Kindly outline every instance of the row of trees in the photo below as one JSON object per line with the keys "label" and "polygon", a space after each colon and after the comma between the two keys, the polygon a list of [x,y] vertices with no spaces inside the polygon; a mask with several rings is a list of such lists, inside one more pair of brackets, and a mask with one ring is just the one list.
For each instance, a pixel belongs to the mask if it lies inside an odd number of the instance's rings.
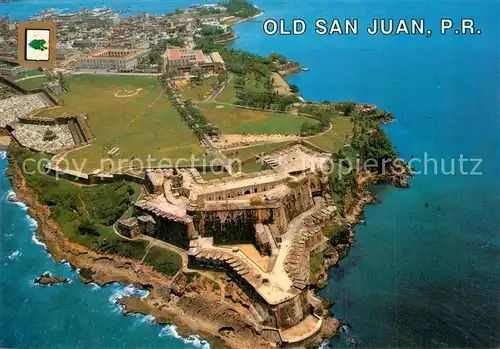
{"label": "row of trees", "polygon": [[160,81],[164,89],[171,100],[178,113],[181,118],[193,131],[200,138],[203,134],[214,135],[218,133],[218,128],[212,125],[209,121],[201,112],[199,109],[194,106],[191,100],[185,101],[184,103],[179,101],[176,95],[170,86],[168,82],[168,76],[165,74],[160,77]]}
{"label": "row of trees", "polygon": [[265,92],[255,92],[244,90],[238,90],[236,94],[239,100],[236,103],[237,105],[246,106],[254,108],[265,109],[270,109],[284,111],[292,104],[297,100],[294,96],[286,96],[280,95],[273,91]]}

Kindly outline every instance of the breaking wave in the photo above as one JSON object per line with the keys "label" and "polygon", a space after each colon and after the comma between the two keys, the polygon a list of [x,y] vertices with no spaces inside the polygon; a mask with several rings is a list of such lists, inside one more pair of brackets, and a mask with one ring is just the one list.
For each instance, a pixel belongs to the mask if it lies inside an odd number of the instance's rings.
{"label": "breaking wave", "polygon": [[192,345],[198,348],[207,349],[211,349],[209,343],[205,340],[196,335],[191,335],[187,337],[181,337],[177,331],[177,326],[172,324],[173,325],[168,325],[163,327],[158,336],[161,337],[173,337],[182,341],[183,343]]}
{"label": "breaking wave", "polygon": [[18,259],[22,254],[23,253],[18,250],[15,251],[8,256],[8,259],[13,260]]}
{"label": "breaking wave", "polygon": [[115,306],[118,306],[122,311],[123,307],[116,302],[121,298],[125,296],[131,296],[136,297],[142,299],[146,298],[149,294],[149,291],[145,290],[141,290],[132,285],[128,285],[124,287],[119,287],[109,298],[110,303]]}
{"label": "breaking wave", "polygon": [[43,242],[38,239],[35,232],[32,235],[32,239],[31,237],[32,242],[36,244],[37,245],[42,246],[46,249],[47,249],[47,245]]}

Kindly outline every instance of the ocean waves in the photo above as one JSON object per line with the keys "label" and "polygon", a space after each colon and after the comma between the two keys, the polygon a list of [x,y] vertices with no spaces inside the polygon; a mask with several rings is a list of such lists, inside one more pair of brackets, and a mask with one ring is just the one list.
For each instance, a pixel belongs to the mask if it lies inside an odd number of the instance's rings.
{"label": "ocean waves", "polygon": [[185,337],[180,336],[177,330],[177,326],[172,324],[173,325],[168,325],[163,327],[158,336],[161,337],[170,336],[168,337],[173,337],[182,341],[183,343],[192,345],[198,348],[207,349],[211,348],[209,344],[206,340],[201,339],[198,335],[192,335]]}

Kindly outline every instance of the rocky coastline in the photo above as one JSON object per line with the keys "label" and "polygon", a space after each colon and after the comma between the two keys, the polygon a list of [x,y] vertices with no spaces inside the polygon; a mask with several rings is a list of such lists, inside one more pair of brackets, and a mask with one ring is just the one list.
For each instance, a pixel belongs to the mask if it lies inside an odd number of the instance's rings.
{"label": "rocky coastline", "polygon": [[[8,173],[17,199],[27,205],[29,215],[37,221],[38,225],[36,234],[46,245],[48,250],[57,262],[67,261],[74,268],[80,268],[79,279],[85,283],[94,283],[101,286],[112,283],[130,284],[150,292],[146,298],[127,297],[117,300],[123,308],[122,314],[152,314],[157,324],[175,324],[180,335],[188,336],[194,333],[208,340],[213,348],[235,347],[240,348],[269,348],[273,346],[257,332],[252,322],[226,302],[221,301],[220,292],[201,282],[188,284],[185,280],[186,275],[181,272],[175,281],[155,271],[149,266],[138,261],[114,255],[99,253],[69,240],[63,233],[56,221],[52,220],[49,208],[39,203],[36,195],[32,189],[26,186],[23,175],[14,158],[8,154],[9,169]],[[365,204],[374,203],[375,199],[370,191],[370,185],[381,182],[388,182],[400,187],[408,187],[407,178],[410,170],[404,165],[400,165],[404,167],[385,174],[361,173],[357,176],[356,186],[348,194],[348,202],[345,218],[349,226],[349,243],[329,247],[325,252],[325,258],[322,268],[314,276],[317,291],[328,283],[328,269],[336,265],[346,254],[354,239],[353,225],[359,223]],[[340,326],[340,320],[326,315],[321,331],[301,344],[316,344],[337,334]],[[44,274],[39,278],[40,284],[47,285],[66,282],[59,278]],[[228,318],[231,324],[231,330],[220,331],[223,327],[227,329]],[[224,323],[219,322],[224,318]]]}
{"label": "rocky coastline", "polygon": [[[53,219],[49,208],[40,203],[34,191],[25,184],[23,175],[15,160],[8,154],[10,179],[18,200],[27,205],[29,215],[38,222],[36,234],[46,245],[48,250],[57,262],[67,261],[73,268],[79,269],[78,277],[80,281],[87,284],[92,283],[102,286],[112,283],[131,284],[140,289],[149,290],[148,295],[143,298],[128,296],[116,300],[122,308],[122,315],[137,314],[152,315],[156,324],[176,324],[179,335],[186,336],[196,334],[207,340],[213,348],[269,348],[276,347],[262,336],[251,319],[237,309],[245,303],[237,292],[228,296],[227,289],[224,295],[204,278],[195,278],[195,282],[185,282],[189,277],[183,270],[173,277],[167,277],[140,261],[126,258],[116,255],[101,253],[70,241],[63,233],[57,222]],[[365,205],[376,201],[370,191],[370,185],[380,182],[388,182],[400,187],[408,187],[406,178],[409,171],[403,166],[385,174],[359,173],[356,179],[356,186],[350,189],[347,195],[346,207],[343,220],[348,224],[350,242],[328,247],[324,252],[325,259],[321,268],[313,277],[311,283],[318,291],[328,283],[328,269],[338,264],[339,260],[345,257],[354,240],[353,226],[359,222]],[[324,312],[322,328],[317,334],[301,343],[301,347],[317,344],[336,335],[340,327],[340,321]],[[35,279],[35,283],[46,286],[69,282],[69,280],[44,273]],[[307,70],[294,62],[289,62],[280,73],[284,75]],[[389,114],[382,122],[392,121],[393,115]],[[224,280],[216,280],[224,287]],[[247,21],[255,17],[240,21]]]}
{"label": "rocky coastline", "polygon": [[[102,286],[113,283],[129,284],[150,291],[146,298],[125,297],[117,301],[123,308],[122,314],[150,314],[154,316],[154,322],[160,324],[176,324],[179,335],[184,336],[196,334],[207,340],[213,348],[270,348],[274,346],[262,337],[255,329],[252,322],[228,303],[221,300],[220,293],[207,285],[202,280],[189,284],[185,282],[186,275],[181,272],[175,280],[153,270],[153,268],[138,261],[115,255],[99,253],[86,247],[70,241],[63,233],[57,222],[51,216],[50,209],[39,202],[33,190],[26,185],[23,175],[14,158],[8,154],[9,169],[8,174],[18,201],[23,202],[28,208],[28,214],[37,221],[36,235],[45,243],[48,251],[56,261],[69,263],[74,269],[80,269],[79,278],[83,283],[92,283]],[[320,332],[303,343],[303,345],[316,344],[335,335],[341,323],[335,318],[326,317]],[[222,328],[227,328],[228,321],[232,330],[221,331]]]}
{"label": "rocky coastline", "polygon": [[[355,241],[355,236],[354,229],[355,225],[363,222],[364,207],[369,204],[376,204],[377,200],[373,195],[371,191],[371,186],[380,183],[387,183],[399,188],[409,188],[408,179],[412,174],[411,168],[405,163],[393,164],[387,173],[378,174],[369,172],[362,172],[357,175],[356,180],[356,187],[351,189],[346,196],[348,200],[345,218],[349,231],[349,240],[347,244],[341,244],[334,246],[329,246],[323,253],[325,258],[321,269],[311,277],[311,283],[318,292],[328,284],[328,272],[330,268],[337,266],[340,260],[346,257],[349,249]],[[394,118],[391,113],[391,117],[386,122],[391,122]]]}

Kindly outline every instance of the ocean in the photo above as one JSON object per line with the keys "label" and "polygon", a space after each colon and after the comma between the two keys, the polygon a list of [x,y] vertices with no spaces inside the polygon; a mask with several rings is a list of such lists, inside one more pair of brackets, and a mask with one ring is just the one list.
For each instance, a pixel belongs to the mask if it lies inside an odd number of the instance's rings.
{"label": "ocean", "polygon": [[[398,189],[385,185],[376,185],[373,190],[382,203],[365,207],[366,225],[356,226],[356,240],[347,258],[329,273],[330,283],[320,294],[334,300],[333,313],[350,324],[350,329],[329,344],[335,347],[347,347],[352,337],[364,348],[498,347],[500,323],[499,299],[500,273],[500,94],[499,7],[496,1],[421,1],[415,2],[383,1],[259,1],[255,4],[266,12],[253,22],[240,24],[235,29],[240,38],[232,46],[259,54],[279,52],[309,68],[308,72],[293,75],[287,80],[299,86],[304,97],[310,100],[353,100],[375,104],[393,113],[397,120],[384,127],[403,158],[443,158],[443,172],[418,175],[410,181],[411,189]],[[33,242],[33,223],[26,215],[26,208],[6,200],[10,187],[4,175],[1,184],[1,325],[0,347],[151,347],[180,348],[206,345],[198,338],[182,339],[172,334],[173,328],[151,325],[148,317],[122,317],[113,301],[116,296],[131,289],[117,285],[100,288],[83,285],[66,265],[54,263],[43,247]],[[372,18],[424,18],[434,33],[431,38],[416,36],[370,36],[363,32],[355,36],[318,36],[311,30],[301,36],[266,36],[262,29],[263,20],[303,18],[309,23],[318,18],[359,18],[360,23],[369,23]],[[0,5],[0,14],[8,12],[13,18],[24,19],[47,7],[74,10],[83,5],[89,8],[102,7],[103,1],[24,0]],[[159,13],[205,1],[114,1],[103,3],[111,8]],[[439,35],[440,18],[472,18],[483,33],[473,36]],[[31,280],[45,271],[70,277],[72,284],[45,288],[32,285]],[[480,159],[479,175],[446,174],[460,154],[471,160],[464,167],[467,172],[473,172],[473,159]],[[418,170],[424,170],[423,164],[413,163]],[[6,160],[0,160],[2,170]]]}

